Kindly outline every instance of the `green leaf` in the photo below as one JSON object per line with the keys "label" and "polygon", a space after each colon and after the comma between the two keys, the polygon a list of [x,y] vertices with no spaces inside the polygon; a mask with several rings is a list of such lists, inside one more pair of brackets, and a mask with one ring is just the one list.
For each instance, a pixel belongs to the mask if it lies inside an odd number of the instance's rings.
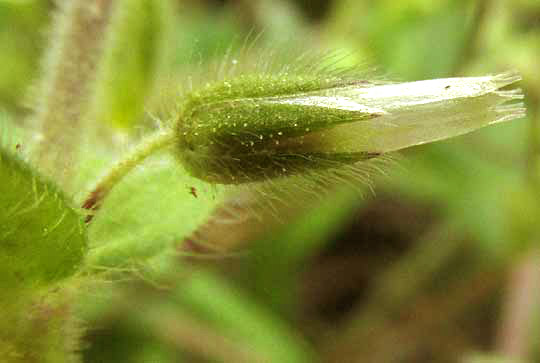
{"label": "green leaf", "polygon": [[32,168],[19,158],[4,149],[0,149],[0,226],[0,289],[8,291],[13,290],[28,290],[47,286],[71,275],[77,270],[85,255],[87,245],[86,232],[79,213],[71,205],[69,200],[51,182],[43,180]]}
{"label": "green leaf", "polygon": [[174,253],[173,247],[205,220],[216,205],[222,200],[220,191],[209,184],[188,176],[172,156],[163,155],[154,157],[128,175],[113,189],[92,221],[89,231],[91,250],[87,260],[89,267],[125,267],[144,262],[151,258],[164,253]]}

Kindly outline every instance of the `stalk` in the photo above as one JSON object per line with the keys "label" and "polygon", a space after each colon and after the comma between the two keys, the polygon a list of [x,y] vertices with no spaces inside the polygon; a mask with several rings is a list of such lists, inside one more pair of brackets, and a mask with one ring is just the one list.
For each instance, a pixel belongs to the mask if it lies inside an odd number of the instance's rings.
{"label": "stalk", "polygon": [[91,221],[95,213],[100,207],[103,201],[111,190],[132,170],[138,165],[142,163],[146,158],[158,151],[172,144],[175,140],[175,136],[173,132],[169,130],[149,137],[143,142],[136,147],[106,173],[89,194],[82,204],[82,208],[94,212],[87,215],[85,221],[87,224]]}
{"label": "stalk", "polygon": [[41,130],[39,142],[35,150],[38,164],[46,175],[55,177],[64,189],[68,186],[73,172],[76,168],[76,152],[81,140],[81,130],[89,102],[97,68],[102,57],[108,27],[113,7],[114,0],[72,0],[60,2],[50,46],[46,58],[44,75],[36,109],[35,122]]}

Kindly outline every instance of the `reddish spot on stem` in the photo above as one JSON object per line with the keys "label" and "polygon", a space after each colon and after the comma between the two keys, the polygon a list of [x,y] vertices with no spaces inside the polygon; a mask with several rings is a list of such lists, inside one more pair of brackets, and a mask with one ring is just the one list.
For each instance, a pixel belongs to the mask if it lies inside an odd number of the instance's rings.
{"label": "reddish spot on stem", "polygon": [[196,198],[198,197],[196,188],[192,186],[192,187],[189,188],[190,191],[188,192]]}
{"label": "reddish spot on stem", "polygon": [[[103,195],[103,189],[99,188],[90,193],[90,194],[87,198],[82,204],[82,208],[94,212],[98,210],[100,208]],[[94,216],[94,213],[87,214],[85,219],[85,223],[90,223]]]}
{"label": "reddish spot on stem", "polygon": [[203,254],[208,254],[213,251],[207,247],[203,246],[202,244],[198,243],[192,238],[186,238],[181,245],[180,250],[184,252],[189,252]]}

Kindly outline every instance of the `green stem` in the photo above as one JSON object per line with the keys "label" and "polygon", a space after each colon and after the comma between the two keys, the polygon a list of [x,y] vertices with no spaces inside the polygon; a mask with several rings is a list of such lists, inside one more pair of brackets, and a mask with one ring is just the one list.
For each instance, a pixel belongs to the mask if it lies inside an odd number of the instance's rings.
{"label": "green stem", "polygon": [[123,159],[110,169],[106,175],[101,179],[89,194],[83,203],[82,208],[95,212],[86,216],[86,224],[92,220],[94,213],[98,210],[108,193],[135,167],[144,161],[147,157],[164,148],[172,144],[175,140],[175,136],[173,130],[168,130],[147,138],[147,139],[136,147]]}

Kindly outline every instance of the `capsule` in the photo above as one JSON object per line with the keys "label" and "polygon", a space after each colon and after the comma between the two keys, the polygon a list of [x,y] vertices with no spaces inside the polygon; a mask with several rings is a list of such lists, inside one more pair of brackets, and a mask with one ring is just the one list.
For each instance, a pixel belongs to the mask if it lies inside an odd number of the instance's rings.
{"label": "capsule", "polygon": [[344,80],[337,78],[274,76],[244,76],[210,85],[203,89],[188,94],[180,108],[175,130],[178,158],[193,176],[216,184],[240,184],[287,176],[317,169],[327,169],[360,162],[385,153],[466,133],[487,125],[524,116],[525,110],[521,103],[505,103],[523,97],[519,89],[507,91],[499,90],[519,80],[520,76],[513,72],[493,76],[439,79],[401,83],[388,83]]}

